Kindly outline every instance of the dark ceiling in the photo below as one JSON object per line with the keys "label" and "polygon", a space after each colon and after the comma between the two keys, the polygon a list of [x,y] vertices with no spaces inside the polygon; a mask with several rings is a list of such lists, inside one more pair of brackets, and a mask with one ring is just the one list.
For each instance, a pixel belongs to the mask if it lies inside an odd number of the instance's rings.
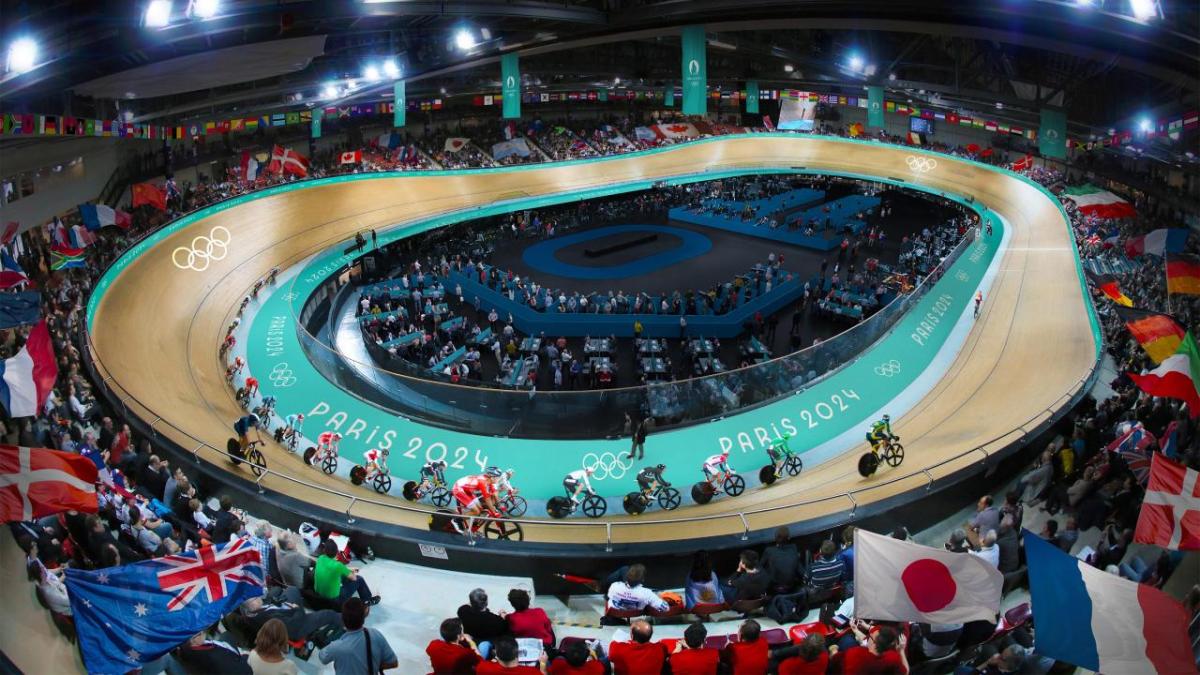
{"label": "dark ceiling", "polygon": [[[175,0],[173,25],[155,30],[140,25],[146,2],[0,1],[0,45],[26,34],[41,42],[43,64],[28,73],[0,78],[0,109],[105,116],[130,109],[139,121],[179,122],[240,111],[296,109],[296,93],[313,102],[325,82],[359,76],[365,64],[394,56],[404,70],[410,98],[446,91],[449,97],[498,90],[498,55],[517,50],[526,87],[547,91],[581,88],[615,80],[654,87],[679,76],[679,26],[703,22],[709,35],[708,70],[710,84],[735,85],[750,77],[764,86],[852,92],[871,82],[885,85],[894,97],[919,99],[970,110],[1004,108],[1003,116],[1029,120],[1044,106],[1065,107],[1076,132],[1103,129],[1135,115],[1195,108],[1200,94],[1200,1],[1161,0],[1161,16],[1142,23],[1130,18],[1130,0],[1094,0],[1084,8],[1078,0],[980,0],[953,2],[822,0],[515,0],[452,2],[392,1],[222,0],[217,18],[195,22],[183,17],[189,1]],[[174,58],[276,40],[326,35],[324,52],[303,69],[232,84],[197,89],[181,74],[177,92],[153,98],[94,99],[73,90],[97,78]],[[346,100],[379,100],[391,85],[364,86]],[[472,30],[479,44],[467,52],[454,46],[454,34],[463,27]],[[870,77],[846,69],[849,54],[858,54],[876,70]]]}

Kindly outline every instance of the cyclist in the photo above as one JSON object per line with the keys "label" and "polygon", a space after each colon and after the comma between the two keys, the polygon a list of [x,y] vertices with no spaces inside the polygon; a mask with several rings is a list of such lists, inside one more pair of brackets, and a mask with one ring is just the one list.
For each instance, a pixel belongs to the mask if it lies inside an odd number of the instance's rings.
{"label": "cyclist", "polygon": [[259,381],[253,375],[247,375],[244,385],[246,388],[248,393],[252,396],[258,393],[259,389]]}
{"label": "cyclist", "polygon": [[377,473],[385,473],[388,471],[386,461],[390,450],[384,449],[373,448],[364,453],[364,458],[366,473],[364,481],[368,481]]}
{"label": "cyclist", "polygon": [[423,493],[426,490],[438,485],[445,485],[445,481],[444,472],[447,467],[447,463],[443,460],[431,460],[426,462],[420,470],[420,482],[416,490]]}
{"label": "cyclist", "polygon": [[503,494],[510,495],[515,495],[518,491],[511,483],[511,479],[515,472],[511,468],[501,472],[495,483],[497,495]]}
{"label": "cyclist", "polygon": [[766,450],[774,466],[775,477],[779,479],[782,475],[785,463],[789,454],[786,450],[790,435],[784,435],[780,440],[766,446]]}
{"label": "cyclist", "polygon": [[292,439],[297,439],[301,436],[304,416],[301,412],[296,414],[288,415],[285,419],[285,437],[288,441],[288,447],[291,448],[291,443]]}
{"label": "cyclist", "polygon": [[717,455],[710,456],[703,464],[702,470],[705,475],[706,479],[714,489],[720,487],[728,476],[735,473],[728,463],[729,454],[727,450]]}
{"label": "cyclist", "polygon": [[585,490],[591,493],[592,489],[589,478],[594,472],[594,468],[588,466],[588,468],[577,470],[570,473],[564,478],[563,483],[564,488],[568,496],[576,507],[580,504],[579,494]]}
{"label": "cyclist", "polygon": [[339,443],[342,437],[340,433],[327,431],[322,433],[318,437],[317,452],[313,453],[312,464],[314,466],[325,457],[331,455],[336,457],[339,453]]}
{"label": "cyclist", "polygon": [[238,437],[240,450],[243,457],[250,443],[248,436],[249,431],[253,429],[258,439],[257,442],[262,443],[262,438],[259,430],[260,424],[260,418],[254,414],[250,414],[240,418],[234,423],[233,428]]}
{"label": "cyclist", "polygon": [[881,419],[873,423],[870,431],[866,433],[866,438],[871,445],[873,453],[878,454],[878,447],[881,442],[885,441],[898,440],[898,437],[892,434],[889,415],[884,414]]}
{"label": "cyclist", "polygon": [[636,477],[637,482],[643,496],[647,498],[659,489],[659,487],[670,487],[671,484],[663,478],[662,474],[666,467],[665,464],[659,464],[653,467],[646,467],[639,471]]}
{"label": "cyclist", "polygon": [[[495,495],[495,482],[500,476],[500,471],[496,468],[494,473],[466,476],[457,480],[453,486],[451,492],[458,504],[459,513],[468,516],[468,530],[473,530],[473,517],[481,514],[485,508],[492,512],[496,512]],[[455,520],[453,526],[461,532],[461,525]]]}

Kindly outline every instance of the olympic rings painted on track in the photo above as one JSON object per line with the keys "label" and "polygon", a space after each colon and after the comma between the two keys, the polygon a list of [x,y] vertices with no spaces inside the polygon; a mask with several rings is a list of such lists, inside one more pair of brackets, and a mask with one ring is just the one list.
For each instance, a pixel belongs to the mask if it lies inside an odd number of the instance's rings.
{"label": "olympic rings painted on track", "polygon": [[929,157],[908,155],[905,159],[908,168],[915,173],[927,173],[933,170],[937,167],[937,161]]}
{"label": "olympic rings painted on track", "polygon": [[[191,248],[181,246],[176,248],[172,253],[172,261],[175,266],[182,270],[190,269],[198,272],[202,272],[209,268],[210,261],[219,261],[224,259],[228,252],[228,246],[231,240],[231,235],[228,229],[222,226],[214,226],[210,232],[209,236],[197,236],[192,241]],[[181,251],[186,257],[186,262],[181,262]]]}
{"label": "olympic rings painted on track", "polygon": [[875,367],[874,370],[877,375],[890,378],[901,372],[901,365],[899,361],[893,359]]}
{"label": "olympic rings painted on track", "polygon": [[583,457],[582,464],[583,469],[593,468],[592,478],[596,480],[603,480],[610,477],[616,479],[622,479],[633,465],[633,460],[620,453],[605,452],[598,455],[594,453],[588,453]]}
{"label": "olympic rings painted on track", "polygon": [[268,380],[278,387],[285,388],[293,386],[297,381],[295,375],[286,362],[280,362],[275,365],[268,375]]}

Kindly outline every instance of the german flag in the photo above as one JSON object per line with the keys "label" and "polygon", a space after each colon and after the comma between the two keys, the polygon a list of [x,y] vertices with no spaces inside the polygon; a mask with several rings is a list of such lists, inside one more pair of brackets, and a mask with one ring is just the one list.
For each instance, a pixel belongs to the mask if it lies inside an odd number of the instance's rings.
{"label": "german flag", "polygon": [[1200,295],[1200,259],[1193,256],[1188,256],[1180,254],[1167,255],[1166,270],[1168,293],[1176,294]]}
{"label": "german flag", "polygon": [[1141,345],[1149,357],[1157,364],[1176,352],[1185,335],[1184,331],[1170,316],[1137,308],[1115,307],[1115,311],[1127,327],[1131,334]]}
{"label": "german flag", "polygon": [[1128,307],[1132,307],[1133,303],[1131,299],[1123,293],[1120,289],[1118,280],[1115,276],[1106,274],[1097,274],[1087,270],[1088,277],[1097,288],[1116,303]]}

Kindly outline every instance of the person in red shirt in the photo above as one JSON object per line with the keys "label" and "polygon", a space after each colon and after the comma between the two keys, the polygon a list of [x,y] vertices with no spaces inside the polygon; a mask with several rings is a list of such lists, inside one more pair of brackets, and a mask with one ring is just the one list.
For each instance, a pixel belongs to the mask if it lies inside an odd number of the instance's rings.
{"label": "person in red shirt", "polygon": [[530,608],[530,597],[529,592],[521,589],[511,589],[508,595],[508,600],[514,611],[506,616],[510,632],[515,638],[536,638],[541,640],[546,648],[552,648],[556,642],[552,625],[545,611],[540,608]]}
{"label": "person in red shirt", "polygon": [[683,641],[677,642],[675,650],[670,656],[670,664],[673,675],[715,675],[720,661],[720,654],[717,650],[704,647],[707,635],[707,631],[703,624],[698,621],[691,624],[685,631]]}
{"label": "person in red shirt", "polygon": [[471,637],[463,632],[461,619],[453,618],[444,620],[440,627],[441,640],[432,640],[427,647],[426,652],[429,656],[434,675],[457,675],[461,673],[472,673],[478,663],[482,660],[477,648]]}
{"label": "person in red shirt", "polygon": [[613,642],[610,648],[609,659],[613,666],[615,675],[652,675],[661,673],[667,658],[667,648],[662,643],[652,642],[653,628],[646,620],[636,620],[631,625],[631,642]]}
{"label": "person in red shirt", "polygon": [[522,665],[518,661],[519,649],[515,640],[511,638],[500,638],[495,645],[495,661],[483,661],[477,665],[474,671],[475,675],[542,675],[546,657],[545,651],[541,654],[538,667]]}
{"label": "person in red shirt", "polygon": [[825,675],[829,662],[829,655],[826,650],[824,636],[818,633],[813,633],[806,636],[803,642],[798,645],[790,646],[776,652],[772,655],[774,659],[779,659],[778,675]]}
{"label": "person in red shirt", "polygon": [[837,673],[875,675],[905,674],[909,670],[905,652],[904,640],[891,626],[881,626],[872,630],[857,620],[852,626],[857,637],[861,640],[865,639],[867,646],[854,646],[843,652],[833,654],[830,672]]}
{"label": "person in red shirt", "polygon": [[604,675],[606,671],[604,664],[600,660],[598,644],[593,647],[591,643],[581,640],[569,644],[560,657],[551,662],[548,671],[549,675]]}
{"label": "person in red shirt", "polygon": [[731,643],[726,647],[722,655],[723,659],[729,664],[731,671],[740,675],[766,675],[769,661],[769,647],[767,641],[760,637],[761,627],[756,620],[748,619],[740,627],[738,633],[739,640]]}

